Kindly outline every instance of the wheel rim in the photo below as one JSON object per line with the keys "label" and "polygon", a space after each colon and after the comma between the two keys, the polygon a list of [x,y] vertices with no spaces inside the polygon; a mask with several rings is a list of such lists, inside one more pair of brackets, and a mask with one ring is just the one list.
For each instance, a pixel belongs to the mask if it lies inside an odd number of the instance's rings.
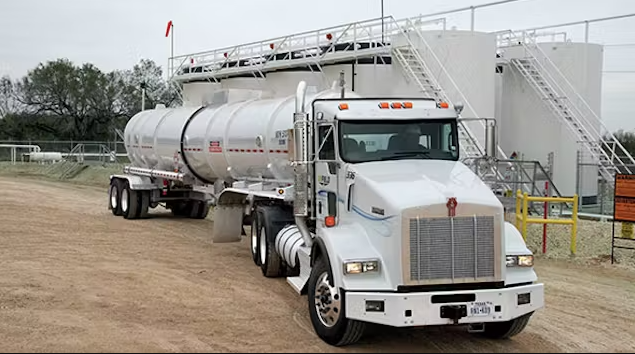
{"label": "wheel rim", "polygon": [[126,212],[128,208],[128,190],[124,188],[121,194],[121,208],[123,212]]}
{"label": "wheel rim", "polygon": [[112,209],[116,209],[117,207],[118,201],[117,190],[115,185],[112,185],[110,188],[110,201]]}
{"label": "wheel rim", "polygon": [[322,324],[327,327],[333,327],[338,321],[341,314],[341,297],[337,288],[330,285],[328,272],[324,272],[319,277],[316,285],[314,297],[315,297],[315,308],[319,319]]}
{"label": "wheel rim", "polygon": [[110,205],[113,209],[117,209],[117,202],[118,204],[117,195],[117,186],[116,188],[113,184],[111,187],[110,185]]}
{"label": "wheel rim", "polygon": [[253,255],[256,255],[258,246],[257,233],[257,229],[255,219],[252,223],[251,228],[251,250]]}
{"label": "wheel rim", "polygon": [[261,226],[260,239],[260,243],[259,241],[260,247],[260,256],[261,264],[265,265],[266,261],[267,249],[266,250],[267,244],[266,236],[265,232],[265,228]]}

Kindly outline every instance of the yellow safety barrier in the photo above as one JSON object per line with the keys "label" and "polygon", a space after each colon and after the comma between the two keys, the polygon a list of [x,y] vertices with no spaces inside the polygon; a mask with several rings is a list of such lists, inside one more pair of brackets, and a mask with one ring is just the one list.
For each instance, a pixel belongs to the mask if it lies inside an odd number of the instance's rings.
{"label": "yellow safety barrier", "polygon": [[[533,196],[529,196],[527,192],[523,193],[518,189],[516,196],[516,226],[521,232],[522,236],[526,242],[527,226],[529,223],[542,224],[552,224],[571,225],[571,242],[570,249],[572,254],[576,254],[577,221],[578,223],[578,195],[576,194],[572,197],[555,197]],[[564,203],[572,203],[573,207],[571,219],[554,219],[528,218],[528,202],[541,202]],[[522,210],[521,207],[521,201],[522,203]]]}

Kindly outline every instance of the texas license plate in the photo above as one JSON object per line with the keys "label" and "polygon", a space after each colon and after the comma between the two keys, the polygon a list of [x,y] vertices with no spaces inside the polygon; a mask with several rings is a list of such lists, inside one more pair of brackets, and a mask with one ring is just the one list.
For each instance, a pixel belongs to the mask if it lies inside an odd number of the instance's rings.
{"label": "texas license plate", "polygon": [[492,311],[492,307],[489,303],[483,302],[475,302],[470,305],[468,309],[468,315],[474,317],[487,316],[491,315]]}

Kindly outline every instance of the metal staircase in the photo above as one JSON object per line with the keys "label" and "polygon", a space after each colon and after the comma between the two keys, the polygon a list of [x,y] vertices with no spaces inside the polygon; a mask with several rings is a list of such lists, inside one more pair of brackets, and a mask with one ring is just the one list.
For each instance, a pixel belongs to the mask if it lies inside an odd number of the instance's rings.
{"label": "metal staircase", "polygon": [[[475,111],[427,42],[416,23],[406,18],[400,25],[404,33],[410,33],[423,43],[423,48],[419,49],[412,42],[407,34],[403,37],[405,44],[397,46],[393,45],[391,50],[393,58],[397,60],[401,66],[405,77],[408,82],[414,83],[425,97],[433,98],[438,101],[453,103],[434,77],[419,51],[423,49],[428,51],[440,69],[446,76],[457,93],[463,104],[476,115]],[[457,127],[462,155],[462,160],[468,165],[476,164],[485,166],[478,175],[491,183],[488,183],[493,190],[500,189],[513,190],[506,181],[497,163],[485,159],[485,149],[475,137],[465,122],[460,122]],[[529,193],[533,192],[531,185],[521,184],[520,189]],[[497,145],[499,158],[503,160],[507,159],[505,152]],[[485,128],[484,122],[480,121],[481,125]],[[512,167],[511,163],[506,163],[508,167]],[[474,168],[478,166],[470,166]]]}
{"label": "metal staircase", "polygon": [[[424,97],[433,98],[438,101],[451,102],[444,92],[440,87],[432,75],[429,74],[429,70],[417,50],[412,45],[408,44],[409,45],[392,48],[393,57],[396,58],[401,65],[408,81],[415,83]],[[464,159],[479,157],[485,155],[481,145],[473,136],[467,127],[463,124],[459,124],[458,127],[459,140]]]}
{"label": "metal staircase", "polygon": [[[598,165],[600,175],[608,184],[613,185],[615,173],[631,173],[635,168],[635,160],[610,131],[606,127],[599,116],[592,109],[548,56],[539,46],[535,37],[523,32],[518,33],[509,31],[499,36],[499,48],[518,46],[522,46],[524,53],[524,58],[508,58],[509,62],[518,70],[548,107],[560,121],[564,123],[589,152]],[[626,162],[616,154],[616,148],[618,149],[617,153],[625,157]]]}

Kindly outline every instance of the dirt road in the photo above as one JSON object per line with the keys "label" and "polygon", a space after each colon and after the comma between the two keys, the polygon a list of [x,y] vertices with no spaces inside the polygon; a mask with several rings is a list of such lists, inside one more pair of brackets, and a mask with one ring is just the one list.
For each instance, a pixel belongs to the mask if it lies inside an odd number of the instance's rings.
{"label": "dirt road", "polygon": [[107,190],[32,180],[0,179],[0,351],[91,351],[166,351],[265,352],[270,351],[299,352],[487,352],[610,352],[635,350],[635,272],[598,266],[588,268],[551,261],[541,261],[537,268],[546,288],[547,308],[536,315],[525,332],[509,341],[488,341],[456,329],[429,328],[406,330],[375,328],[357,345],[341,349],[327,346],[314,335],[309,322],[305,297],[298,297],[284,281],[263,278],[250,259],[247,243],[213,245],[210,241],[212,220],[178,220],[156,210],[153,219],[130,221],[112,216],[106,208]]}

